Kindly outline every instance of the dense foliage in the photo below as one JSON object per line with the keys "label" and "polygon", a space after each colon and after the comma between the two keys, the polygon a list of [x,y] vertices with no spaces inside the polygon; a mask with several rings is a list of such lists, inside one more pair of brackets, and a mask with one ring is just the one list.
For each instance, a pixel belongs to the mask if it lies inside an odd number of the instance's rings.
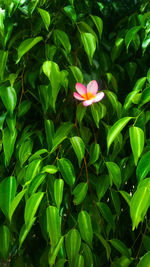
{"label": "dense foliage", "polygon": [[[20,0],[0,0],[0,7],[0,158],[0,256],[1,266],[21,267],[26,266],[45,267],[50,266],[61,267],[65,266],[76,267],[98,267],[102,266],[121,267],[133,266],[144,267],[150,267],[150,220],[148,212],[150,205],[150,113],[149,107],[150,97],[150,71],[149,67],[150,57],[149,47],[150,43],[150,1],[102,1]],[[102,100],[87,107],[73,97],[76,83],[88,84],[92,80],[96,80],[99,85],[99,90],[104,92],[105,96]]]}

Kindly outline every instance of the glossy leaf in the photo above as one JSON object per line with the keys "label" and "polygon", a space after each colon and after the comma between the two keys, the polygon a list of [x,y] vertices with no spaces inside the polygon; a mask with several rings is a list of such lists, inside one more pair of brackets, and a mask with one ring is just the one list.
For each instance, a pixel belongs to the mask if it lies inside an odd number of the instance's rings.
{"label": "glossy leaf", "polygon": [[73,127],[74,125],[72,123],[68,122],[64,123],[57,129],[57,130],[54,136],[53,145],[51,152],[51,153],[55,151],[59,145],[63,142],[63,140],[67,138],[67,136]]}
{"label": "glossy leaf", "polygon": [[99,200],[100,201],[103,196],[104,196],[106,192],[109,187],[110,183],[110,179],[108,175],[106,175],[101,177],[100,177],[98,181],[96,189],[97,195],[97,196]]}
{"label": "glossy leaf", "polygon": [[145,104],[149,102],[150,102],[150,87],[147,87],[142,93],[142,94],[140,98],[139,108],[140,107],[141,107]]}
{"label": "glossy leaf", "polygon": [[43,167],[41,171],[42,173],[46,173],[44,172],[51,174],[55,174],[58,170],[56,166],[52,165],[47,165]]}
{"label": "glossy leaf", "polygon": [[115,230],[115,223],[113,217],[113,216],[109,207],[105,203],[101,202],[98,202],[96,203],[102,215],[107,222],[107,223],[111,225],[112,229]]}
{"label": "glossy leaf", "polygon": [[44,173],[39,173],[41,174],[36,174],[38,175],[34,176],[30,183],[28,187],[28,195],[31,195],[35,193],[40,185],[42,184],[46,177],[46,174]]}
{"label": "glossy leaf", "polygon": [[84,266],[91,267],[93,267],[93,257],[92,252],[90,248],[86,243],[82,243],[81,250],[82,248],[82,252],[84,259]]}
{"label": "glossy leaf", "polygon": [[144,267],[142,266],[149,267],[150,265],[150,252],[148,252],[145,254],[144,255],[140,260],[137,266],[138,267]]}
{"label": "glossy leaf", "polygon": [[50,24],[51,18],[50,20],[50,15],[46,10],[39,8],[38,7],[38,11],[40,14],[44,24],[47,30],[48,31]]}
{"label": "glossy leaf", "polygon": [[108,260],[110,258],[111,250],[111,248],[108,242],[107,243],[107,239],[106,241],[103,236],[100,234],[96,233],[96,235],[104,247],[105,247],[107,258]]}
{"label": "glossy leaf", "polygon": [[55,111],[55,104],[57,97],[58,94],[60,89],[60,72],[58,64],[52,61],[45,61],[43,64],[42,68],[44,73],[48,78],[50,82],[51,86],[51,89],[50,100],[52,99],[51,103],[53,108],[54,108]]}
{"label": "glossy leaf", "polygon": [[47,229],[49,236],[52,248],[53,250],[54,248],[57,244],[61,236],[61,223],[59,215],[59,211],[56,207],[52,206],[49,206],[47,209],[46,214],[47,212]]}
{"label": "glossy leaf", "polygon": [[92,61],[94,53],[95,53],[96,47],[96,40],[94,35],[90,33],[81,33],[81,40],[83,44],[84,48],[85,51],[89,59],[90,64],[92,65]]}
{"label": "glossy leaf", "polygon": [[103,22],[101,18],[100,17],[91,15],[91,17],[94,23],[95,23],[95,27],[96,26],[99,33],[99,34],[100,39],[103,31]]}
{"label": "glossy leaf", "polygon": [[66,236],[65,243],[67,254],[69,261],[69,266],[75,266],[77,259],[78,254],[80,250],[81,242],[81,238],[79,233],[78,230],[74,229],[68,232]]}
{"label": "glossy leaf", "polygon": [[137,167],[136,172],[137,177],[138,181],[140,181],[144,179],[146,177],[150,170],[150,151],[149,151],[143,155],[140,160]]}
{"label": "glossy leaf", "polygon": [[19,249],[21,247],[23,243],[31,229],[36,219],[35,217],[29,222],[31,223],[27,225],[25,224],[24,223],[20,231],[19,238]]}
{"label": "glossy leaf", "polygon": [[100,153],[100,145],[96,143],[93,143],[90,147],[90,154],[89,152],[90,156],[90,160],[89,163],[90,165],[94,163],[99,159]]}
{"label": "glossy leaf", "polygon": [[69,162],[71,161],[65,158],[60,158],[62,159],[58,160],[58,167],[66,183],[72,187],[75,182],[76,177],[75,176],[74,168],[71,162]]}
{"label": "glossy leaf", "polygon": [[39,37],[31,38],[29,38],[23,41],[18,48],[18,57],[17,64],[25,53],[26,54],[32,47],[33,47],[38,43],[44,39],[40,36]]}
{"label": "glossy leaf", "polygon": [[78,222],[79,228],[81,235],[82,239],[88,244],[89,244],[91,248],[92,244],[93,236],[93,231],[91,223],[91,219],[89,213],[87,211],[83,210],[81,211],[80,212],[78,216]]}
{"label": "glossy leaf", "polygon": [[55,38],[57,38],[65,49],[67,53],[70,53],[71,49],[71,45],[67,34],[63,31],[59,30],[55,30],[54,33]]}
{"label": "glossy leaf", "polygon": [[116,163],[112,162],[106,162],[106,165],[109,173],[110,181],[114,181],[113,182],[116,186],[119,190],[119,188],[120,186],[122,181],[121,176],[121,172],[119,167]]}
{"label": "glossy leaf", "polygon": [[11,234],[9,228],[5,225],[1,225],[0,228],[0,253],[5,260],[7,260],[9,252],[10,246],[10,240]]}
{"label": "glossy leaf", "polygon": [[76,111],[76,116],[79,123],[80,124],[81,124],[86,112],[87,108],[84,106],[83,105],[81,102],[80,104],[78,104]]}
{"label": "glossy leaf", "polygon": [[4,74],[6,66],[8,55],[8,51],[4,51],[0,50],[0,63],[1,61],[0,68],[0,80],[3,80],[4,76]]}
{"label": "glossy leaf", "polygon": [[97,127],[98,129],[99,127],[99,122],[101,118],[101,108],[99,104],[100,103],[94,103],[94,105],[91,105],[91,112],[94,120]]}
{"label": "glossy leaf", "polygon": [[21,166],[21,168],[23,164],[24,164],[31,154],[33,145],[33,142],[30,140],[26,140],[28,141],[23,142],[20,147],[19,152],[19,158]]}
{"label": "glossy leaf", "polygon": [[4,150],[5,162],[6,166],[8,166],[10,162],[12,155],[14,151],[14,148],[17,136],[17,132],[16,128],[15,130],[12,134],[8,128],[5,128],[3,131],[3,146]]}
{"label": "glossy leaf", "polygon": [[29,226],[34,218],[35,215],[42,199],[44,195],[44,193],[43,192],[40,192],[33,194],[27,201],[26,203],[24,215],[25,222],[26,226]]}
{"label": "glossy leaf", "polygon": [[16,184],[16,180],[14,176],[10,176],[10,177],[3,179],[0,184],[0,207],[5,216],[7,217],[9,216],[9,212],[11,204],[14,198],[16,193],[16,189],[17,185]]}
{"label": "glossy leaf", "polygon": [[86,183],[79,183],[75,188],[73,191],[74,199],[73,201],[75,205],[77,205],[81,204],[86,196],[88,188],[88,184]]}
{"label": "glossy leaf", "polygon": [[131,200],[130,207],[130,212],[133,226],[133,230],[138,227],[138,224],[144,220],[144,217],[150,205],[150,188],[149,183],[147,184],[145,184],[145,180],[142,181],[143,186],[142,184],[140,187],[138,187]]}
{"label": "glossy leaf", "polygon": [[135,165],[137,165],[138,160],[143,150],[144,146],[144,134],[143,130],[138,127],[133,126],[129,128],[130,142],[134,158]]}
{"label": "glossy leaf", "polygon": [[127,48],[127,52],[129,47],[129,46],[131,42],[134,38],[137,33],[141,28],[141,26],[135,26],[131,28],[127,33],[125,37],[125,43]]}
{"label": "glossy leaf", "polygon": [[54,137],[54,125],[52,120],[46,120],[44,121],[45,125],[46,139],[48,147],[48,150],[51,150],[52,149],[52,145]]}
{"label": "glossy leaf", "polygon": [[25,178],[24,177],[25,181],[25,182],[30,181],[38,174],[41,166],[41,161],[40,159],[36,159],[34,160],[30,163],[29,164],[27,168]]}
{"label": "glossy leaf", "polygon": [[70,69],[74,77],[76,82],[84,83],[83,82],[83,75],[80,69],[76,66],[69,66]]}
{"label": "glossy leaf", "polygon": [[115,123],[110,129],[108,132],[107,137],[107,144],[108,152],[110,147],[110,146],[115,139],[118,135],[123,129],[126,125],[132,118],[130,117],[126,117],[122,118]]}
{"label": "glossy leaf", "polygon": [[17,97],[15,89],[11,87],[0,86],[0,96],[5,107],[10,114],[12,114],[15,108],[17,100]]}
{"label": "glossy leaf", "polygon": [[85,148],[83,140],[79,137],[77,136],[73,136],[75,137],[70,138],[71,143],[75,153],[78,159],[79,168],[80,166],[81,168],[81,163],[84,157],[85,152]]}
{"label": "glossy leaf", "polygon": [[56,179],[54,182],[54,196],[57,207],[59,210],[63,197],[64,182],[62,179]]}
{"label": "glossy leaf", "polygon": [[52,252],[52,254],[51,252],[48,258],[48,260],[50,267],[54,266],[56,258],[63,244],[64,238],[64,236],[62,236],[59,241],[55,248]]}
{"label": "glossy leaf", "polygon": [[15,197],[11,203],[9,210],[9,220],[11,221],[13,215],[16,209],[23,197],[26,192],[26,189],[23,190],[15,196]]}

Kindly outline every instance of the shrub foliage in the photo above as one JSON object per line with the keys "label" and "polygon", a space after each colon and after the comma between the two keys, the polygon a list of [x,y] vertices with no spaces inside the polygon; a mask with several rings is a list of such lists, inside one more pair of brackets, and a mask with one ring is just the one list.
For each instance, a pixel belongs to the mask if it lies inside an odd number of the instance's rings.
{"label": "shrub foliage", "polygon": [[[150,57],[149,47],[150,43],[150,6],[149,1],[115,1],[99,1],[17,0],[0,1],[0,135],[0,252],[1,262],[13,267],[19,266],[60,267],[66,266],[75,267],[96,267],[105,266],[118,267],[137,266],[148,267],[150,263],[150,222],[148,210],[150,205],[150,113],[149,109],[150,95],[150,71],[149,67]],[[81,102],[73,98],[76,82],[87,84],[92,80],[97,80],[100,89],[105,93],[104,99],[100,102],[87,107],[83,106]]]}

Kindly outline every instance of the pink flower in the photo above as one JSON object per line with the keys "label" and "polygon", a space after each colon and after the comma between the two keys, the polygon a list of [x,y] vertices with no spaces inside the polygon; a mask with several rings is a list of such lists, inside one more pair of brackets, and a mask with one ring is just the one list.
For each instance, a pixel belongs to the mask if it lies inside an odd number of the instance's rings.
{"label": "pink flower", "polygon": [[78,93],[74,92],[73,94],[76,99],[83,101],[83,105],[86,106],[88,106],[92,104],[93,103],[98,102],[102,100],[104,96],[104,94],[103,92],[97,93],[98,91],[98,82],[97,84],[96,80],[92,80],[92,81],[88,83],[87,88],[82,84],[80,83],[76,83],[76,86],[75,86]]}

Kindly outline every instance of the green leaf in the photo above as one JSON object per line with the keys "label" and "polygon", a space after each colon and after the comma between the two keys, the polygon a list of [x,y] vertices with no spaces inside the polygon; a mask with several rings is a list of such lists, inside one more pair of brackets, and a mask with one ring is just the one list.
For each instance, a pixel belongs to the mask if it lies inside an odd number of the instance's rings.
{"label": "green leaf", "polygon": [[81,102],[80,104],[78,104],[76,111],[76,117],[79,123],[80,124],[81,124],[86,112],[87,108],[84,106],[83,105]]}
{"label": "green leaf", "polygon": [[36,159],[41,159],[41,155],[46,154],[44,153],[48,154],[48,153],[47,149],[41,149],[37,151],[33,154],[32,155],[29,159],[29,163]]}
{"label": "green leaf", "polygon": [[81,238],[79,233],[78,230],[74,229],[73,229],[69,231],[66,236],[65,241],[65,245],[66,249],[69,262],[69,266],[71,267],[75,266],[77,259],[78,254],[80,250],[81,242]]}
{"label": "green leaf", "polygon": [[98,104],[100,103],[94,103],[94,105],[91,105],[91,112],[94,120],[97,127],[98,129],[99,127],[99,122],[101,118],[102,110],[100,105]]}
{"label": "green leaf", "polygon": [[64,236],[62,236],[59,241],[55,248],[52,252],[53,253],[50,253],[49,257],[48,255],[48,260],[50,267],[53,267],[55,263],[56,258],[63,244],[64,238]]}
{"label": "green leaf", "polygon": [[97,182],[96,187],[97,196],[99,201],[100,201],[103,196],[104,196],[106,192],[109,187],[110,183],[110,180],[108,175],[104,175],[106,176],[101,176]]}
{"label": "green leaf", "polygon": [[143,130],[137,127],[133,126],[129,128],[130,142],[134,158],[135,165],[137,166],[137,163],[140,156],[143,150],[144,146],[144,134]]}
{"label": "green leaf", "polygon": [[145,267],[143,266],[148,267],[150,267],[150,252],[146,252],[148,253],[145,253],[143,257],[141,258],[139,263],[138,263],[137,267]]}
{"label": "green leaf", "polygon": [[99,33],[99,37],[101,40],[101,36],[103,31],[103,22],[101,18],[97,16],[90,15],[92,19],[96,26]]}
{"label": "green leaf", "polygon": [[76,13],[74,8],[73,5],[68,5],[63,8],[65,12],[74,24],[75,20],[76,22]]}
{"label": "green leaf", "polygon": [[61,221],[59,215],[59,211],[56,207],[52,206],[49,206],[47,209],[46,214],[47,212],[47,229],[49,236],[51,244],[52,250],[54,249],[58,242],[61,236]]}
{"label": "green leaf", "polygon": [[109,173],[110,181],[113,181],[117,188],[118,190],[120,186],[122,181],[121,176],[121,172],[119,167],[116,163],[112,162],[106,162],[106,165]]}
{"label": "green leaf", "polygon": [[90,64],[92,65],[92,61],[94,53],[96,49],[96,40],[94,35],[90,33],[81,33],[81,40],[84,47],[84,49],[89,59]]}
{"label": "green leaf", "polygon": [[128,49],[131,42],[134,38],[137,33],[141,28],[141,26],[135,26],[131,28],[127,33],[125,37],[125,42],[127,50],[128,53]]}
{"label": "green leaf", "polygon": [[34,193],[27,201],[25,207],[24,217],[26,226],[28,226],[32,223],[32,219],[33,220],[39,206],[44,195],[44,193],[42,192],[37,192],[39,193]]}
{"label": "green leaf", "polygon": [[142,93],[140,100],[139,107],[140,108],[145,104],[149,102],[150,102],[150,87],[147,87]]}
{"label": "green leaf", "polygon": [[10,238],[11,234],[9,228],[7,226],[3,225],[1,225],[0,228],[0,253],[5,260],[7,260],[9,252],[10,246]]}
{"label": "green leaf", "polygon": [[130,92],[127,96],[125,100],[124,107],[126,109],[130,108],[130,107],[132,103],[132,101],[136,94],[140,92],[142,89],[146,81],[147,77],[143,77],[137,80],[132,92]]}
{"label": "green leaf", "polygon": [[46,10],[39,8],[37,9],[41,16],[46,29],[47,29],[47,32],[49,30],[50,22],[51,20],[50,15]]}
{"label": "green leaf", "polygon": [[111,52],[111,58],[113,62],[119,57],[122,51],[124,43],[124,39],[119,37],[115,42],[115,44]]}
{"label": "green leaf", "polygon": [[82,243],[81,248],[84,259],[84,266],[89,267],[93,267],[94,266],[93,263],[93,256],[91,250],[87,244],[86,243]]}
{"label": "green leaf", "polygon": [[10,162],[12,155],[14,151],[14,147],[16,140],[17,136],[17,132],[16,128],[15,130],[12,134],[8,128],[5,128],[2,133],[3,133],[3,146],[4,150],[5,162],[6,166],[8,166]]}
{"label": "green leaf", "polygon": [[90,149],[90,153],[89,151],[90,158],[89,165],[93,164],[94,163],[99,159],[100,153],[100,145],[96,143],[92,143],[94,144],[91,144]]}
{"label": "green leaf", "polygon": [[60,89],[60,72],[58,64],[52,61],[45,61],[43,64],[42,68],[44,73],[48,78],[50,81],[52,93],[51,91],[50,101],[51,99],[52,97],[52,106],[54,109],[55,111],[55,104],[57,97],[58,94]]}
{"label": "green leaf", "polygon": [[113,189],[110,190],[111,196],[111,198],[116,211],[118,217],[120,214],[120,209],[121,211],[120,204],[120,198],[118,192]]}
{"label": "green leaf", "polygon": [[26,189],[23,190],[15,196],[15,197],[11,203],[9,210],[9,220],[11,221],[13,215],[16,209],[24,195],[26,191]]}
{"label": "green leaf", "polygon": [[8,217],[9,213],[9,210],[12,202],[15,196],[16,192],[16,181],[15,177],[11,176],[10,177],[3,179],[0,184],[0,207],[5,216]]}
{"label": "green leaf", "polygon": [[68,54],[69,52],[70,54],[71,49],[71,45],[67,34],[63,31],[59,30],[54,30],[54,37],[59,40],[62,45]]}
{"label": "green leaf", "polygon": [[41,161],[40,159],[36,159],[34,160],[30,163],[29,164],[26,171],[25,178],[24,177],[25,182],[31,181],[35,176],[39,173],[41,165]]}
{"label": "green leaf", "polygon": [[79,228],[81,235],[82,239],[88,244],[89,244],[90,247],[92,247],[93,234],[92,223],[91,225],[91,220],[90,216],[87,211],[83,210],[81,211],[80,212],[78,216],[78,222]]}
{"label": "green leaf", "polygon": [[130,258],[130,254],[128,249],[125,244],[121,241],[117,239],[111,239],[110,242],[115,249],[117,250],[123,255],[128,256],[126,257]]}
{"label": "green leaf", "polygon": [[147,48],[150,44],[150,36],[149,35],[145,37],[142,43],[143,54],[144,54]]}
{"label": "green leaf", "polygon": [[76,66],[69,66],[70,69],[74,77],[76,82],[83,83],[83,75],[80,69]]}
{"label": "green leaf", "polygon": [[54,137],[54,125],[52,120],[49,120],[45,119],[44,123],[45,125],[46,139],[48,147],[49,152],[52,148],[52,145]]}
{"label": "green leaf", "polygon": [[21,229],[20,231],[19,238],[19,250],[21,248],[22,244],[26,238],[28,234],[32,227],[32,226],[34,223],[36,219],[35,216],[31,221],[29,225],[24,224]]}
{"label": "green leaf", "polygon": [[140,160],[137,167],[136,172],[137,177],[138,181],[140,181],[144,179],[146,177],[150,170],[150,151],[149,151],[143,155]]}
{"label": "green leaf", "polygon": [[80,166],[81,168],[81,163],[84,157],[85,151],[85,146],[83,141],[80,137],[76,136],[75,136],[71,138],[70,139],[71,143],[75,153],[78,159],[79,168]]}
{"label": "green leaf", "polygon": [[53,145],[51,152],[51,153],[55,151],[59,145],[60,144],[61,144],[63,140],[67,138],[67,136],[73,127],[75,125],[69,122],[66,122],[62,124],[57,130],[54,136]]}
{"label": "green leaf", "polygon": [[[133,226],[133,230],[138,227],[138,224],[143,221],[147,211],[150,205],[150,185],[149,180],[150,179],[146,179],[142,181],[140,185],[135,192],[131,200],[130,207],[130,212]],[[148,183],[146,183],[147,181],[148,180]]]}
{"label": "green leaf", "polygon": [[56,179],[54,182],[54,196],[57,207],[59,209],[62,202],[63,197],[63,193],[64,183],[63,179]]}
{"label": "green leaf", "polygon": [[23,100],[19,106],[17,115],[19,119],[20,118],[23,117],[29,110],[31,108],[32,102],[28,100],[24,100],[24,102]]}
{"label": "green leaf", "polygon": [[77,205],[81,204],[86,196],[88,188],[88,184],[86,183],[82,183],[84,182],[80,183],[74,188],[76,189],[74,189],[72,194],[74,195],[74,199],[73,201],[75,205]]}
{"label": "green leaf", "polygon": [[109,130],[107,136],[107,146],[108,152],[110,147],[110,146],[115,139],[123,129],[126,125],[132,118],[133,117],[126,117],[119,119]]}
{"label": "green leaf", "polygon": [[1,61],[0,68],[0,79],[2,82],[4,78],[4,74],[5,70],[8,57],[8,51],[4,51],[0,50],[0,63]]}
{"label": "green leaf", "polygon": [[101,202],[98,202],[96,203],[102,215],[107,222],[109,224],[110,224],[114,232],[116,225],[115,227],[115,223],[113,217],[113,216],[110,209],[105,203]]}
{"label": "green leaf", "polygon": [[84,259],[82,255],[78,255],[76,261],[75,267],[84,267]]}
{"label": "green leaf", "polygon": [[129,206],[130,206],[131,200],[131,198],[129,194],[125,191],[119,191],[120,193],[123,197]]}
{"label": "green leaf", "polygon": [[18,59],[16,63],[18,63],[24,54],[25,54],[33,47],[38,43],[43,40],[43,37],[39,36],[34,38],[29,38],[23,41],[18,48]]}
{"label": "green leaf", "polygon": [[0,96],[4,105],[8,112],[12,115],[14,110],[16,106],[17,101],[17,97],[15,89],[11,87],[0,86]]}
{"label": "green leaf", "polygon": [[52,165],[47,165],[43,167],[41,171],[42,173],[46,173],[44,172],[51,174],[55,174],[58,170],[56,166]]}
{"label": "green leaf", "polygon": [[97,233],[94,234],[98,237],[98,238],[102,244],[105,248],[106,249],[107,259],[109,260],[111,252],[111,248],[107,240],[105,240],[101,234]]}
{"label": "green leaf", "polygon": [[43,174],[41,173],[39,174],[38,174],[35,176],[33,178],[30,183],[28,187],[28,195],[32,195],[37,191],[38,187],[42,184],[45,179],[46,175],[44,172]]}
{"label": "green leaf", "polygon": [[70,161],[70,160],[63,158],[62,158],[58,160],[58,167],[65,181],[68,185],[72,187],[74,185],[76,177],[75,176],[74,168],[71,162]]}
{"label": "green leaf", "polygon": [[22,143],[19,149],[19,159],[21,166],[22,167],[25,162],[29,157],[31,155],[33,144],[33,142],[29,139]]}

